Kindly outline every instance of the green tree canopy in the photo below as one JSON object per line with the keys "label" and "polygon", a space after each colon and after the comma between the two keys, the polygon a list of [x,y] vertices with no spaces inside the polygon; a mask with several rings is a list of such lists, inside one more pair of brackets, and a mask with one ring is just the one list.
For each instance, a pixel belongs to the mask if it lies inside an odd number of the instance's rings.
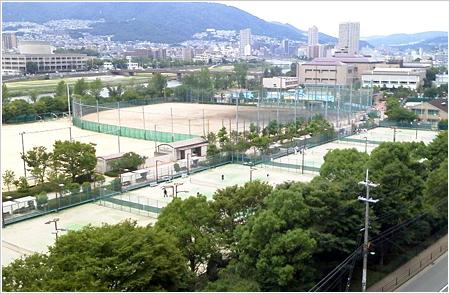
{"label": "green tree canopy", "polygon": [[162,210],[158,218],[155,228],[159,231],[165,231],[175,237],[177,247],[181,249],[184,255],[189,262],[189,266],[192,272],[198,273],[202,272],[201,266],[206,264],[212,255],[217,254],[217,243],[214,232],[215,214],[207,200],[203,195],[198,197],[190,197],[184,200],[176,198]]}
{"label": "green tree canopy", "polygon": [[25,154],[21,154],[21,158],[25,161],[28,167],[28,171],[30,171],[33,176],[37,179],[39,183],[44,183],[47,168],[49,167],[51,163],[50,160],[52,155],[51,152],[47,152],[46,148],[43,146],[38,147],[33,147],[32,150],[27,151]]}
{"label": "green tree canopy", "polygon": [[138,292],[149,291],[189,291],[192,278],[185,259],[171,237],[150,227],[138,227],[136,223],[124,222],[116,225],[104,225],[100,227],[94,227],[88,226],[77,232],[70,232],[60,237],[54,245],[50,247],[48,255],[36,254],[17,260],[3,268],[3,291],[52,291],[56,292],[69,291],[87,291],[92,292],[115,291],[134,291]]}
{"label": "green tree canopy", "polygon": [[65,175],[70,178],[72,182],[77,182],[81,183],[86,180],[90,180],[94,173],[97,162],[95,152],[95,147],[91,144],[87,144],[76,141],[63,141],[57,140],[54,144],[53,154],[52,158],[56,166]]}

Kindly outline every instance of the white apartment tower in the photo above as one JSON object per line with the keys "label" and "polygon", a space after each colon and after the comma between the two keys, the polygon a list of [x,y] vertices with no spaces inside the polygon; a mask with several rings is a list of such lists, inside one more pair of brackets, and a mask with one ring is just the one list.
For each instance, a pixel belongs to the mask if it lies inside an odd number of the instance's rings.
{"label": "white apartment tower", "polygon": [[251,29],[249,28],[247,29],[240,30],[240,55],[243,56],[250,56],[251,54]]}
{"label": "white apartment tower", "polygon": [[354,54],[354,55],[358,54],[359,50],[360,28],[360,22],[348,22],[346,23],[341,23],[339,26],[339,36],[338,49],[345,51],[348,51],[349,54]]}
{"label": "white apartment tower", "polygon": [[318,28],[315,26],[313,26],[308,29],[308,45],[310,46],[314,45],[318,45],[319,44],[318,33]]}

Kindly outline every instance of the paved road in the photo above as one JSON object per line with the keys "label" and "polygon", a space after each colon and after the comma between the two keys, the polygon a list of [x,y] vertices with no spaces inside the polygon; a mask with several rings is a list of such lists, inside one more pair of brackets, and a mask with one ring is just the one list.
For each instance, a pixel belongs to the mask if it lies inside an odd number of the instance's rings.
{"label": "paved road", "polygon": [[436,260],[433,264],[429,266],[424,269],[414,277],[408,281],[403,285],[396,290],[396,292],[438,292],[442,290],[448,283],[448,253],[446,253]]}

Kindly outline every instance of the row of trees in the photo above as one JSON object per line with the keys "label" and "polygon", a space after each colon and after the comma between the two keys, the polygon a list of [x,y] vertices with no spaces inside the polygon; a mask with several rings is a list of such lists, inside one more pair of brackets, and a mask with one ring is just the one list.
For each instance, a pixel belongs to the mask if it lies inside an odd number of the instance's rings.
{"label": "row of trees", "polygon": [[209,143],[207,151],[207,155],[212,158],[222,152],[244,152],[252,147],[258,148],[262,152],[266,152],[271,143],[288,141],[292,142],[295,137],[299,137],[307,135],[316,136],[326,135],[332,136],[334,132],[333,126],[320,115],[316,115],[309,122],[299,118],[296,122],[280,123],[275,120],[270,121],[267,126],[262,129],[258,128],[254,123],[251,123],[247,131],[237,133],[235,130],[228,134],[226,127],[222,127],[217,134],[209,133],[207,137]]}
{"label": "row of trees", "polygon": [[[366,168],[370,169],[370,179],[381,185],[371,191],[371,196],[381,201],[371,207],[371,237],[396,226],[395,238],[376,238],[369,249],[377,254],[369,258],[370,268],[375,268],[402,253],[404,248],[410,248],[447,225],[447,176],[448,134],[443,131],[428,147],[422,143],[382,143],[370,156],[355,149],[333,150],[327,154],[319,175],[309,183],[289,182],[276,187],[257,181],[217,190],[209,202],[205,196],[190,197],[184,200],[176,198],[162,210],[155,225],[143,228],[128,222],[95,228],[90,226],[78,232],[70,232],[59,238],[46,254],[37,254],[15,261],[3,269],[3,290],[11,291],[203,291],[307,291],[360,245],[360,229],[363,225],[364,205],[357,200],[357,196],[365,191],[358,184],[364,177]],[[403,223],[415,221],[407,227]]]}

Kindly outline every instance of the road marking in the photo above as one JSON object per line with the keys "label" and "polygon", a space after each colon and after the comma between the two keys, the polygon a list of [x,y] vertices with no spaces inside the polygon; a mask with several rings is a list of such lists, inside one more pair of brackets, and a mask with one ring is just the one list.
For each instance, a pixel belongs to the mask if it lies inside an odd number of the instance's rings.
{"label": "road marking", "polygon": [[442,288],[439,292],[448,292],[448,284]]}

